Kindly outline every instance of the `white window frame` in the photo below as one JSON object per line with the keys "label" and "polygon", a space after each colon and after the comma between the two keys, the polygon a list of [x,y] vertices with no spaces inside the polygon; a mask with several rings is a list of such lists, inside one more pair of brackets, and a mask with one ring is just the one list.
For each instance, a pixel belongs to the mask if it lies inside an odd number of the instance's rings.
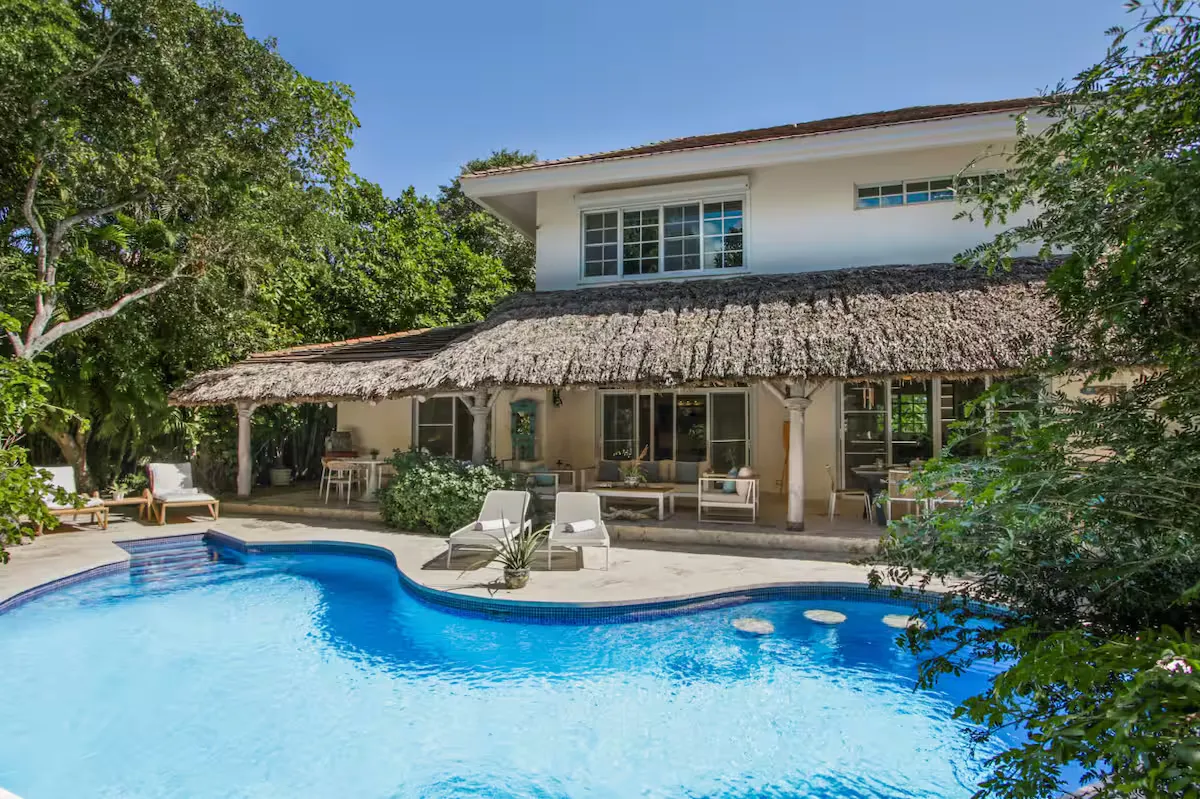
{"label": "white window frame", "polygon": [[[956,201],[958,194],[955,182],[964,183],[1004,173],[1000,169],[964,175],[944,175],[853,184],[852,206],[855,211],[872,211],[893,208],[916,206],[924,206]],[[878,189],[900,185],[901,190],[898,196],[901,201],[897,203],[868,206],[859,206],[859,192],[864,189]],[[910,184],[927,184],[938,181],[950,181],[948,196],[910,202],[908,198],[911,193],[920,193],[909,190]],[[931,190],[926,188],[925,193],[933,194]]]}
{"label": "white window frame", "polygon": [[[711,464],[713,439],[711,438],[713,406],[710,397],[715,394],[742,394],[745,398],[744,407],[745,451],[746,465],[753,465],[755,454],[753,400],[754,394],[749,387],[742,388],[714,387],[713,388],[624,390],[620,389],[599,389],[600,400],[597,404],[598,415],[597,434],[597,460],[603,459],[604,445],[607,440],[622,441],[626,439],[604,439],[604,398],[613,395],[633,397],[634,419],[634,433],[633,448],[637,447],[642,438],[643,426],[639,399],[645,395],[653,398],[655,394],[688,395],[702,395],[706,396],[705,407],[706,443],[704,461]],[[677,425],[672,424],[671,432],[673,457],[667,460],[675,460],[679,450]],[[647,456],[647,460],[655,460],[652,447]],[[723,439],[718,442],[743,441],[743,439]],[[653,441],[652,430],[648,432],[647,438]],[[653,425],[653,409],[649,424]]]}
{"label": "white window frame", "polygon": [[[463,401],[459,395],[438,395],[429,397],[425,401],[413,401],[413,447],[419,449],[423,448],[421,441],[421,428],[451,428],[451,451],[448,457],[454,457],[458,450],[460,432],[458,422],[459,416],[457,403]],[[448,399],[454,401],[450,423],[424,423],[420,421],[420,411],[422,406],[428,402]]]}
{"label": "white window frame", "polygon": [[[590,207],[581,207],[579,214],[579,279],[581,283],[605,283],[626,281],[676,279],[703,276],[743,274],[749,270],[748,239],[750,213],[749,192],[744,192],[674,198],[665,198],[659,201]],[[708,267],[705,263],[705,240],[710,237],[704,234],[704,204],[739,200],[742,204],[742,265],[734,267]],[[666,252],[665,208],[693,204],[699,205],[699,269],[665,271]],[[625,213],[658,210],[658,272],[624,275],[624,247]],[[588,215],[617,213],[617,274],[588,276],[586,272],[587,236],[586,220]]]}

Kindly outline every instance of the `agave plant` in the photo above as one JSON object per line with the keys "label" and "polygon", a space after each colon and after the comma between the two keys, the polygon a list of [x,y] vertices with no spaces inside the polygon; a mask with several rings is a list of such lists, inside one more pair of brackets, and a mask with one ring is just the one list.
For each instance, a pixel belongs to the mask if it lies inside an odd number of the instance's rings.
{"label": "agave plant", "polygon": [[542,541],[549,531],[549,525],[522,535],[506,535],[497,552],[497,560],[503,566],[506,588],[522,588],[528,581],[528,571],[532,564],[536,553]]}

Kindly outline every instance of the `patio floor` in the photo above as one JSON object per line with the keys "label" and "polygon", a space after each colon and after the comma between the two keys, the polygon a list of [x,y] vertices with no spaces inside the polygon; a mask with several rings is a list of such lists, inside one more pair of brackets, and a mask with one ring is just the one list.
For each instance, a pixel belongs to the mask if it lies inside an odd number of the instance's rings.
{"label": "patio floor", "polygon": [[[780,494],[764,494],[760,503],[759,520],[754,524],[720,521],[698,521],[694,500],[682,497],[677,500],[676,512],[661,521],[656,518],[637,520],[609,520],[607,524],[614,538],[619,541],[670,544],[678,546],[731,547],[742,549],[783,549],[854,556],[871,552],[884,528],[862,517],[861,507],[849,502],[842,503],[831,525],[823,502],[809,502],[806,508],[807,529],[802,532],[787,530],[787,498]],[[275,488],[256,488],[250,498],[223,497],[223,510],[231,513],[329,519],[358,522],[379,522],[378,503],[355,496],[348,503],[331,495],[327,504],[314,484]],[[551,513],[554,506],[545,500],[540,500],[543,513]],[[615,507],[628,508],[628,503],[618,503]]]}
{"label": "patio floor", "polygon": [[181,513],[163,526],[118,517],[106,532],[89,525],[66,525],[27,544],[11,548],[11,563],[0,568],[0,601],[43,583],[100,566],[129,560],[129,554],[112,542],[217,530],[250,543],[265,542],[343,541],[381,546],[393,552],[402,571],[414,580],[435,589],[529,601],[596,602],[640,601],[687,596],[762,585],[802,582],[865,582],[867,568],[795,552],[759,550],[754,552],[690,547],[684,552],[664,545],[617,542],[612,549],[610,569],[603,570],[604,553],[596,549],[555,551],[553,570],[547,570],[543,558],[538,558],[528,588],[510,592],[501,587],[502,570],[489,554],[467,550],[457,554],[447,566],[445,540],[439,537],[390,532],[378,524],[345,524],[329,521],[270,519],[253,517],[223,518],[217,522]]}

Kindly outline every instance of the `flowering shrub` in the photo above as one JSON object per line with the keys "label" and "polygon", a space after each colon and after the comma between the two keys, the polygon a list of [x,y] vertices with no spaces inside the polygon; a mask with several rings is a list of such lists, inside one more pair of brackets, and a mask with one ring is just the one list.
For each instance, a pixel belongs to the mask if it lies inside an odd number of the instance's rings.
{"label": "flowering shrub", "polygon": [[422,450],[412,450],[405,452],[397,452],[388,460],[396,470],[396,477],[379,493],[382,519],[390,526],[409,531],[447,535],[475,519],[488,491],[511,487],[511,474],[493,465],[475,465],[444,456],[433,456]]}

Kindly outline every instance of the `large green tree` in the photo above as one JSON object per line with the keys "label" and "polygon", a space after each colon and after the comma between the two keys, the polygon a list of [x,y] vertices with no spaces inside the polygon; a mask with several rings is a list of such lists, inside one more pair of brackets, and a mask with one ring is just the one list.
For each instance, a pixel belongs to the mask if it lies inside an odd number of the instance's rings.
{"label": "large green tree", "polygon": [[[495,256],[501,260],[509,274],[509,280],[516,291],[534,290],[535,254],[533,242],[507,223],[490,214],[468,197],[462,190],[460,177],[441,187],[437,200],[439,211],[450,225],[456,237],[465,243],[476,253]],[[493,152],[488,158],[470,160],[462,167],[461,175],[490,169],[522,165],[536,161],[536,155],[515,150],[501,149]]]}
{"label": "large green tree", "polygon": [[1064,320],[1063,357],[1043,367],[1064,376],[1081,363],[1105,378],[1118,366],[1153,365],[1151,373],[1100,400],[1045,391],[1032,395],[999,391],[979,406],[974,420],[959,433],[986,438],[990,457],[977,462],[940,458],[918,477],[924,491],[952,490],[965,502],[892,525],[878,556],[879,576],[922,586],[944,582],[947,589],[924,630],[910,630],[909,644],[930,656],[921,672],[926,685],[977,660],[996,660],[1005,666],[988,691],[967,701],[960,710],[984,738],[1016,726],[1028,731],[1028,741],[998,754],[980,796],[1048,797],[1061,795],[1069,769],[1080,767],[1102,796],[1200,797],[1200,514],[1200,149],[1200,21],[1191,2],[1169,0],[1149,10],[1132,2],[1137,24],[1115,32],[1105,59],[1053,93],[1039,113],[1050,117],[1048,130],[1023,129],[1006,176],[974,193],[970,212],[1005,227],[1019,210],[1029,216],[963,257],[999,269],[1016,247],[1034,244],[1047,255],[1066,255],[1048,282]]}
{"label": "large green tree", "polygon": [[[187,0],[5,0],[0,5],[0,183],[0,219],[6,244],[3,254],[5,305],[22,326],[8,335],[14,355],[30,359],[62,338],[160,291],[175,280],[201,272],[212,263],[237,261],[241,215],[257,213],[278,194],[299,186],[336,186],[348,173],[345,153],[355,121],[345,86],[317,82],[301,74],[276,53],[273,44],[248,38],[235,14]],[[76,281],[89,281],[98,289],[87,297],[97,304],[73,307],[65,302],[65,289]],[[120,213],[156,240],[148,247],[126,248]]]}

